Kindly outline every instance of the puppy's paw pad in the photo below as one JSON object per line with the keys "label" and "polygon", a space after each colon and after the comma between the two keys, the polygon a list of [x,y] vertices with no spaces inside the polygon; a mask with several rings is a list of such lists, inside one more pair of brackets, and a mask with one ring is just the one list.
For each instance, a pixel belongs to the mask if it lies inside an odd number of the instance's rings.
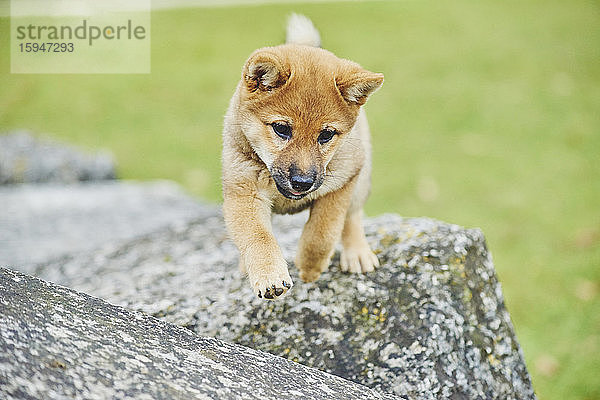
{"label": "puppy's paw pad", "polygon": [[276,285],[274,284],[269,287],[265,287],[264,290],[259,290],[257,294],[258,298],[264,298],[268,300],[273,300],[281,296],[287,292],[292,286],[291,279],[289,283],[283,279],[280,285]]}
{"label": "puppy's paw pad", "polygon": [[250,274],[248,276],[252,287],[255,293],[259,298],[263,298],[269,300],[274,300],[283,296],[294,285],[286,266],[283,266],[279,268],[275,268],[269,272],[263,271],[262,273],[254,275]]}

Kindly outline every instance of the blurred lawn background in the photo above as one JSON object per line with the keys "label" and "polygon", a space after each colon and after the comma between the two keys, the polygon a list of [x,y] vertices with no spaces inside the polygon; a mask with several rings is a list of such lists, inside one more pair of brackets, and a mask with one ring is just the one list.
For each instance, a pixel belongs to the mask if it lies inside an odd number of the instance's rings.
{"label": "blurred lawn background", "polygon": [[490,1],[426,1],[347,2],[224,7],[154,11],[152,15],[152,73],[148,75],[11,75],[9,60],[9,18],[0,18],[0,132],[23,128],[90,149],[109,148],[116,156],[122,178],[146,179],[167,178],[180,182],[192,194],[213,202],[220,202],[220,154],[222,118],[246,57],[257,47],[282,43],[286,17],[293,11],[308,15],[321,32],[324,47],[387,76],[384,86],[367,104],[374,144],[373,192],[366,208],[369,216],[391,211],[406,216],[427,216],[484,230],[539,399],[600,399],[600,37],[600,6],[597,1],[575,0]]}

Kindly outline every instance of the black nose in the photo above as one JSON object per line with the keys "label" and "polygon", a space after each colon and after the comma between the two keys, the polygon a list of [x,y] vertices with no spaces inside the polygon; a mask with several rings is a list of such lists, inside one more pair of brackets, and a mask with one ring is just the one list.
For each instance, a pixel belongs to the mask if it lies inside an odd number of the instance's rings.
{"label": "black nose", "polygon": [[313,186],[314,182],[314,177],[310,175],[294,174],[290,176],[290,182],[292,189],[298,192],[303,192],[309,190]]}

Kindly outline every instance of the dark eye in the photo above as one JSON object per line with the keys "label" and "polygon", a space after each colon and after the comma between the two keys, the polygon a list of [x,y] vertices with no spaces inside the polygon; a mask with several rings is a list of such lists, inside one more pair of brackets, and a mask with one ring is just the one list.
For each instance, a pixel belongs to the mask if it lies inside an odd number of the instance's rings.
{"label": "dark eye", "polygon": [[291,126],[288,125],[283,123],[277,122],[271,124],[273,130],[277,135],[283,139],[288,140],[290,139],[292,135],[292,131]]}
{"label": "dark eye", "polygon": [[335,130],[329,129],[325,129],[320,132],[319,138],[318,136],[318,141],[320,144],[324,144],[328,142],[334,137],[337,132]]}

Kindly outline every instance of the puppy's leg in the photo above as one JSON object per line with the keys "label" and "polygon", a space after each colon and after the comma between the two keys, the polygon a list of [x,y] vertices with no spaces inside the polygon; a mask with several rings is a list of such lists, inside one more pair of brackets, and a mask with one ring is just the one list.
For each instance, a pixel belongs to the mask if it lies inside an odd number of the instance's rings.
{"label": "puppy's leg", "polygon": [[379,266],[379,262],[376,255],[372,252],[366,240],[361,219],[362,215],[362,209],[351,209],[346,216],[342,236],[342,241],[343,249],[340,258],[340,265],[342,270],[354,273],[367,272],[373,271],[375,267]]}
{"label": "puppy's leg", "polygon": [[340,266],[343,271],[349,271],[353,273],[368,272],[379,266],[379,262],[376,256],[371,250],[366,240],[362,223],[362,210],[370,191],[371,181],[370,141],[369,143],[368,127],[363,133],[362,143],[368,149],[365,153],[367,157],[364,165],[357,179],[357,183],[352,198],[351,204],[345,217],[345,221],[342,236],[342,242],[343,248],[340,257]]}
{"label": "puppy's leg", "polygon": [[224,197],[223,211],[227,227],[240,252],[240,269],[246,272],[251,285],[255,293],[259,297],[267,299],[274,299],[286,293],[293,283],[288,271],[286,262],[272,233],[270,218],[271,211],[269,202],[257,195],[245,195],[226,193]]}
{"label": "puppy's leg", "polygon": [[296,259],[296,264],[300,271],[300,278],[306,282],[314,281],[327,269],[336,244],[339,240],[344,224],[344,219],[351,201],[352,191],[355,183],[353,179],[339,190],[325,195],[314,202],[310,210],[310,216],[303,230]]}

